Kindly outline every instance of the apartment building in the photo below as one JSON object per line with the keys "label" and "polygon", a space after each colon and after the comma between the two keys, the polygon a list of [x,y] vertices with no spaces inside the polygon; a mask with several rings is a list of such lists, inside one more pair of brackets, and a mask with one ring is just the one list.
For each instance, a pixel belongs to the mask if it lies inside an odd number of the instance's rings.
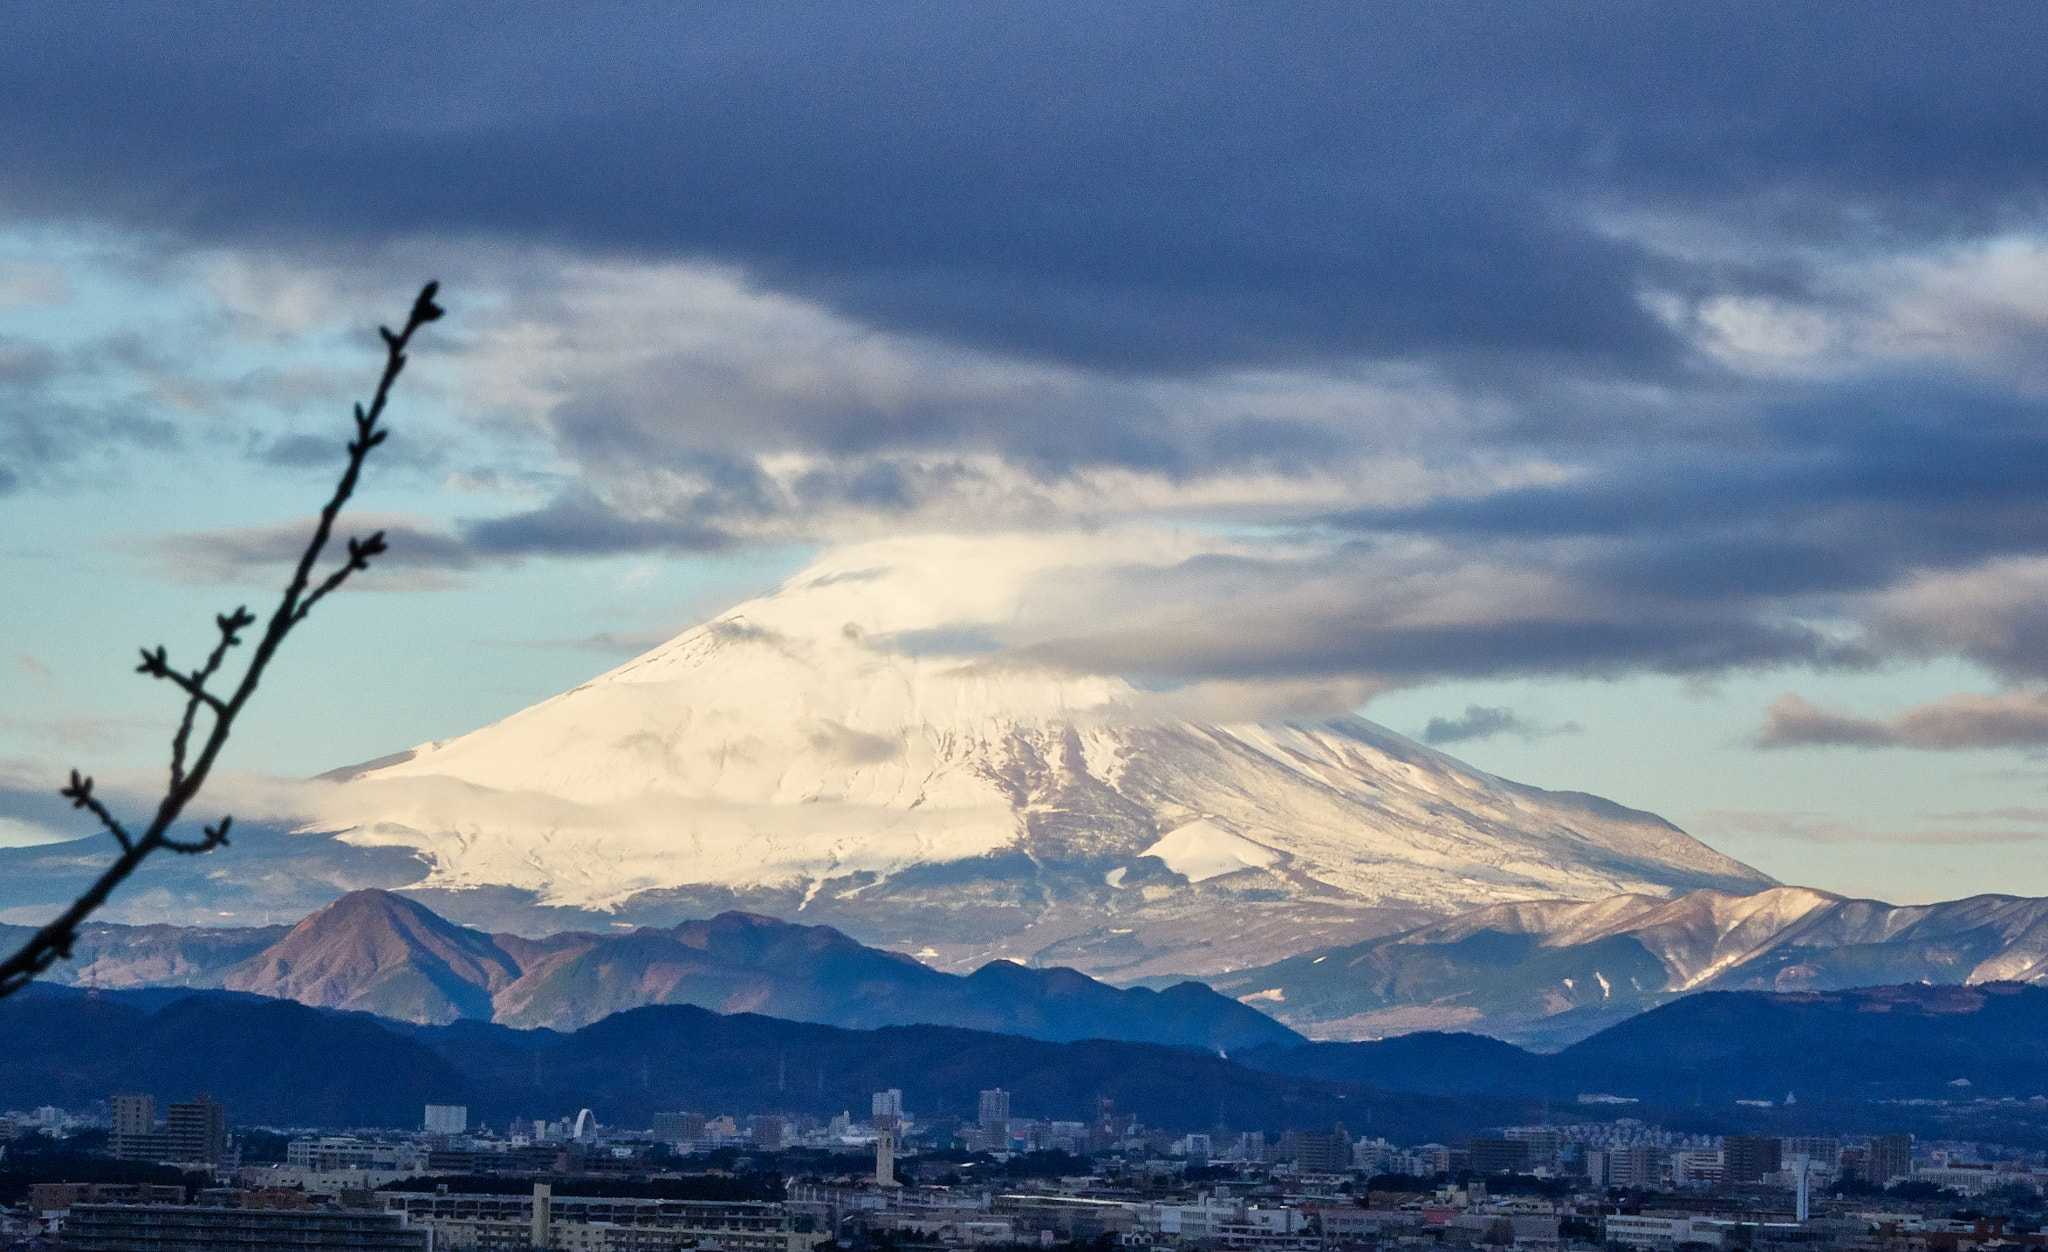
{"label": "apartment building", "polygon": [[727,1252],[807,1252],[830,1233],[800,1231],[780,1203],[692,1201],[622,1197],[553,1196],[550,1184],[535,1184],[532,1194],[491,1195],[406,1192],[384,1192],[389,1211],[404,1214],[412,1225],[434,1231],[436,1252],[495,1252],[500,1249],[544,1248],[578,1252],[667,1252],[687,1242],[715,1246]]}
{"label": "apartment building", "polygon": [[161,1205],[78,1204],[69,1209],[63,1225],[63,1246],[70,1252],[133,1252],[145,1248],[157,1252],[208,1252],[227,1247],[249,1250],[319,1248],[326,1252],[430,1252],[435,1247],[432,1232],[409,1223],[405,1213],[368,1210],[277,1210]]}

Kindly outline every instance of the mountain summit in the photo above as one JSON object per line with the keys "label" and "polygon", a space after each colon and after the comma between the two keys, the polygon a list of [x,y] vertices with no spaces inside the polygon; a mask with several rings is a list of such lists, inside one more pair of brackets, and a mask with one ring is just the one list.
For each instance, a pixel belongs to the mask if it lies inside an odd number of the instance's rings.
{"label": "mountain summit", "polygon": [[996,961],[966,977],[935,971],[902,954],[866,947],[828,927],[804,926],[738,912],[660,930],[645,928],[622,934],[563,933],[542,939],[486,934],[454,925],[416,902],[386,891],[361,890],[313,913],[269,948],[204,980],[237,991],[421,1023],[443,1024],[468,1017],[524,1028],[577,1029],[623,1011],[654,1004],[686,1004],[857,1028],[930,1023],[1049,1039],[1111,1038],[1225,1049],[1304,1040],[1275,1020],[1192,981],[1155,990],[1115,988],[1068,969],[1032,969]]}
{"label": "mountain summit", "polygon": [[967,544],[887,542],[845,550],[601,677],[478,731],[336,775],[322,797],[323,827],[356,847],[407,848],[431,867],[424,889],[443,913],[484,924],[492,903],[514,900],[641,918],[741,910],[833,925],[864,941],[905,949],[942,968],[966,969],[1003,956],[1121,976],[1225,971],[1510,900],[1768,888],[1772,881],[1653,816],[1581,794],[1548,792],[1496,778],[1359,718],[1279,724],[1199,724],[1160,716],[1156,699],[1121,679],[1020,663],[987,640],[1027,608],[1029,582],[990,577]]}
{"label": "mountain summit", "polygon": [[490,1019],[493,994],[521,976],[520,965],[489,936],[455,926],[414,901],[382,890],[355,891],[306,918],[274,945],[235,968],[222,983],[227,988],[324,1007],[368,1011],[403,1020],[440,1022],[465,1017]]}

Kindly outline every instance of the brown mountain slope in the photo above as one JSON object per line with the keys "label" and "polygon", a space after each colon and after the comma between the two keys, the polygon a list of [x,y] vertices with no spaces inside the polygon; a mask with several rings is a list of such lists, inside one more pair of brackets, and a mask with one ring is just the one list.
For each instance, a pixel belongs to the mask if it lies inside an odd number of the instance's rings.
{"label": "brown mountain slope", "polygon": [[356,1009],[417,1022],[442,1024],[462,1018],[490,1018],[492,993],[520,977],[520,966],[492,937],[451,924],[423,906],[384,890],[356,891],[305,918],[275,945],[232,970],[222,980],[223,987],[325,1007]]}
{"label": "brown mountain slope", "polygon": [[653,1004],[681,1004],[855,1027],[931,1023],[1053,1039],[1108,1038],[1231,1049],[1271,1042],[1298,1043],[1301,1037],[1271,1019],[1193,982],[1161,990],[1116,988],[1069,969],[1030,969],[1000,961],[965,977],[938,971],[904,955],[864,946],[834,929],[733,912],[663,930],[645,928],[624,934],[563,933],[538,941],[457,928],[416,902],[381,891],[360,891],[307,918],[277,944],[228,973],[225,987],[433,1025],[470,1017],[518,1026],[576,1029],[621,1011]]}

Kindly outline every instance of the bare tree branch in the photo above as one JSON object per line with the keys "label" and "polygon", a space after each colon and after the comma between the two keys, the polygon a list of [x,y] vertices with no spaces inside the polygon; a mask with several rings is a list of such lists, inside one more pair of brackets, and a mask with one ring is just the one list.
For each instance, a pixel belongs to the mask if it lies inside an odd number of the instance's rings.
{"label": "bare tree branch", "polygon": [[167,838],[163,840],[163,846],[174,852],[185,854],[200,854],[228,844],[227,833],[233,820],[231,816],[224,816],[218,825],[204,828],[204,838],[196,841],[183,841]]}
{"label": "bare tree branch", "polygon": [[[168,786],[146,830],[132,835],[93,793],[93,780],[75,770],[60,794],[95,815],[120,846],[121,854],[59,917],[47,924],[0,966],[0,998],[21,990],[59,958],[69,959],[81,925],[152,852],[163,850],[196,856],[227,845],[232,818],[225,816],[196,840],[173,839],[168,833],[206,781],[229,737],[234,721],[255,691],[264,672],[291,629],[306,618],[313,605],[386,550],[383,533],[347,540],[347,560],[314,585],[313,572],[332,536],[335,519],[356,488],[365,459],[388,435],[379,424],[392,386],[407,362],[406,351],[415,332],[445,312],[435,301],[439,284],[429,281],[419,293],[400,332],[379,328],[387,352],[383,372],[368,409],[357,404],[344,472],[319,515],[318,523],[239,680],[225,696],[209,688],[230,650],[241,643],[240,632],[259,620],[244,607],[216,618],[220,639],[201,667],[188,672],[172,667],[165,648],[144,649],[138,672],[173,683],[186,694],[186,705],[172,741]],[[195,755],[190,746],[202,710],[212,719]]]}
{"label": "bare tree branch", "polygon": [[188,742],[197,712],[204,700],[203,685],[219,668],[229,648],[240,644],[239,631],[257,620],[243,607],[238,607],[233,614],[217,616],[216,621],[222,638],[203,668],[194,676],[201,691],[192,694],[188,700],[178,730],[173,738],[169,785],[175,787],[182,782]]}
{"label": "bare tree branch", "polygon": [[73,801],[73,807],[86,809],[94,813],[125,850],[131,850],[134,845],[133,839],[102,802],[93,795],[94,781],[88,776],[82,776],[74,769],[68,786],[59,790],[61,795]]}

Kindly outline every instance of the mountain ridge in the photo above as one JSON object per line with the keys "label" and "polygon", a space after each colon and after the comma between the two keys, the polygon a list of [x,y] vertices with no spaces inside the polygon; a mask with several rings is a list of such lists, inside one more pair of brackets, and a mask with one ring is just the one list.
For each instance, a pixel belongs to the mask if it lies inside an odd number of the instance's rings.
{"label": "mountain ridge", "polygon": [[351,893],[302,920],[275,944],[223,973],[221,987],[317,1006],[366,1011],[401,1020],[426,1021],[493,1016],[493,995],[520,977],[521,967],[494,937],[452,924],[422,905],[386,891],[366,890]]}
{"label": "mountain ridge", "polygon": [[[1749,896],[1699,893],[1673,901],[1630,895],[1599,901],[1526,901],[1490,907],[1363,944],[1313,950],[1274,964],[1210,977],[1200,997],[1179,978],[1152,978],[1120,990],[1066,968],[1032,969],[1001,960],[965,977],[934,969],[905,953],[871,948],[835,930],[735,912],[667,927],[561,932],[539,939],[458,927],[409,894],[361,892],[296,926],[222,930],[93,924],[82,933],[77,962],[53,970],[58,979],[96,987],[220,986],[416,1021],[483,1020],[574,1029],[620,1009],[673,1000],[860,1027],[921,1018],[1052,1038],[1091,1033],[1238,1048],[1262,1021],[1318,1039],[1368,1038],[1447,1029],[1479,1032],[1541,1049],[1556,1049],[1695,990],[1835,990],[1889,980],[1965,985],[2007,980],[2048,984],[2048,900],[1994,896],[1904,907],[1796,887]],[[365,912],[363,901],[401,916],[384,935],[357,935],[339,921]],[[333,932],[314,942],[315,917]],[[1228,1004],[1236,1025],[1222,1030]]]}
{"label": "mountain ridge", "polygon": [[997,961],[966,977],[934,970],[906,955],[867,947],[828,927],[806,926],[732,912],[662,931],[647,927],[612,936],[570,931],[540,940],[483,933],[454,925],[420,903],[390,892],[364,889],[311,914],[268,948],[212,974],[220,988],[432,1025],[467,1019],[516,1026],[575,1030],[622,1011],[651,1004],[689,1003],[724,1012],[750,1012],[858,1028],[924,1022],[1058,1040],[1099,1037],[1227,1049],[1267,1042],[1300,1042],[1291,1029],[1194,981],[1160,990],[1115,988],[1068,969],[1031,969]]}
{"label": "mountain ridge", "polygon": [[[1017,1116],[1090,1120],[1103,1097],[1149,1124],[1179,1130],[1319,1128],[1339,1119],[1403,1141],[1449,1141],[1540,1117],[1603,1121],[1620,1109],[1580,1107],[1574,1092],[1630,1100],[1628,1116],[1686,1124],[1708,1133],[1910,1133],[2038,1146],[2047,1141],[2032,1112],[2048,1105],[2039,1088],[2048,1060],[2048,989],[1999,982],[1975,987],[1876,986],[1835,993],[1708,992],[1654,1010],[1553,1056],[1476,1035],[1417,1035],[1374,1043],[1319,1043],[1246,1049],[1226,1059],[1204,1050],[1102,1039],[1058,1043],[936,1025],[855,1030],[677,1005],[634,1008],[568,1034],[474,1022],[425,1027],[219,992],[187,992],[147,1010],[124,1002],[137,991],[94,995],[45,985],[0,1003],[0,1032],[18,1045],[0,1052],[0,1084],[23,1100],[74,1106],[119,1088],[175,1097],[209,1089],[237,1122],[298,1126],[412,1125],[421,1103],[462,1103],[491,1124],[589,1106],[606,1122],[637,1126],[661,1110],[833,1114],[891,1086],[922,1116],[974,1118],[978,1089],[1011,1089]],[[1775,1105],[1789,1089],[1799,1103]]]}
{"label": "mountain ridge", "polygon": [[1494,906],[1379,940],[1305,953],[1274,964],[1206,980],[1317,1038],[1353,1038],[1431,1028],[1473,1029],[1521,1042],[1558,1046],[1689,993],[1708,990],[1833,991],[1888,982],[2048,984],[2048,899],[1985,895],[1932,904],[1899,906],[1806,888],[1778,887],[1743,896],[1704,890],[1670,901],[1629,894],[1592,902],[1548,900]]}
{"label": "mountain ridge", "polygon": [[1296,1048],[1260,1048],[1234,1058],[1269,1072],[1355,1083],[1369,1073],[1426,1094],[1521,1093],[1568,1099],[1574,1091],[1673,1103],[1780,1101],[1790,1091],[1802,1105],[1814,1099],[1866,1103],[2018,1098],[2048,1109],[2042,1078],[2048,1050],[2048,987],[1999,980],[1971,986],[1910,984],[1799,992],[1707,991],[1685,996],[1606,1028],[1553,1054],[1536,1053],[1481,1036],[1424,1032],[1382,1041],[1318,1042]]}

